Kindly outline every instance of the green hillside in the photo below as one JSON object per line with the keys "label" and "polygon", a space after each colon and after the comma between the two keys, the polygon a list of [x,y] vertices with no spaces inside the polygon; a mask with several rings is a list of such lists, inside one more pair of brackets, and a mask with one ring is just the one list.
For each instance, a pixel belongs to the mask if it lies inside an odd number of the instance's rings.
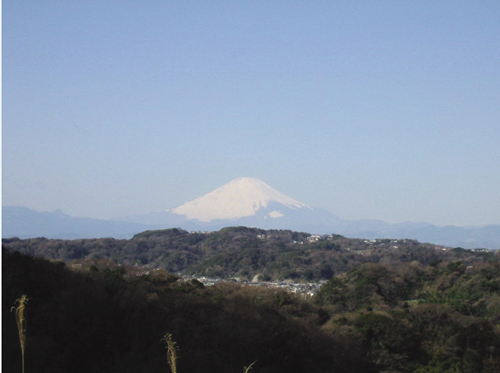
{"label": "green hillside", "polygon": [[263,280],[277,280],[312,281],[327,280],[356,266],[365,263],[408,262],[417,261],[423,264],[429,264],[441,260],[459,260],[469,265],[493,256],[492,252],[476,252],[459,248],[447,249],[437,245],[421,243],[415,240],[395,239],[364,240],[347,238],[336,235],[320,236],[286,230],[265,230],[242,227],[234,227],[206,233],[192,232],[176,229],[143,232],[128,240],[108,239],[51,240],[42,238],[20,240],[16,239],[3,240],[6,249],[57,260],[77,260],[110,259],[120,265],[147,265],[151,268],[162,268],[174,273],[179,272],[190,275],[206,276],[223,278],[238,277],[250,280],[256,275],[260,275]]}

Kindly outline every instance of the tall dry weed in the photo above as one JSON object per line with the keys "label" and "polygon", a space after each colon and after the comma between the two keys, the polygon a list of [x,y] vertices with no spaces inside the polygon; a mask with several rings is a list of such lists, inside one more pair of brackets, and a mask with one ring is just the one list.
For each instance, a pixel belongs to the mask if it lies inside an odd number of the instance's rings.
{"label": "tall dry weed", "polygon": [[26,304],[28,300],[27,295],[22,295],[21,298],[17,299],[14,306],[12,309],[15,313],[17,325],[18,329],[22,355],[22,372],[24,373],[25,369],[25,365],[24,363],[25,359],[26,337],[26,317],[25,313],[26,309]]}
{"label": "tall dry weed", "polygon": [[172,336],[171,334],[166,334],[162,340],[165,341],[166,345],[167,353],[167,361],[170,367],[172,373],[177,373],[176,360],[177,362],[177,352],[178,348],[176,342],[173,341]]}
{"label": "tall dry weed", "polygon": [[244,373],[249,373],[249,372],[253,367],[253,365],[257,362],[255,361],[251,363],[248,367],[244,367],[243,369]]}

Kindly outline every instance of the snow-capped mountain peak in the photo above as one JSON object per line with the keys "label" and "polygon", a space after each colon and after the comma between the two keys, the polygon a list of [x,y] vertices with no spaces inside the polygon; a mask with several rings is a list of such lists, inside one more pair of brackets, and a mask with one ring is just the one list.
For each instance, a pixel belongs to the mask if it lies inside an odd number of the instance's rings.
{"label": "snow-capped mountain peak", "polygon": [[[277,204],[292,210],[304,208],[311,209],[308,205],[302,203],[283,194],[262,181],[254,178],[247,177],[243,177],[234,180],[211,192],[203,196],[171,210],[170,211],[176,214],[183,215],[190,219],[195,219],[204,222],[208,222],[219,219],[237,219],[254,215],[260,210],[267,207],[270,203]],[[276,218],[283,216],[283,212],[273,211],[269,217]]]}

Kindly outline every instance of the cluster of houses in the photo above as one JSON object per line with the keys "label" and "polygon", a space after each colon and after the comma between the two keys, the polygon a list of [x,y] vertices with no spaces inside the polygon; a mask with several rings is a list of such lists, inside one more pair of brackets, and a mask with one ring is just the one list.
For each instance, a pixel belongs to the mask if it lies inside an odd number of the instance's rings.
{"label": "cluster of houses", "polygon": [[290,281],[275,282],[267,281],[260,281],[257,276],[251,281],[243,280],[237,277],[233,277],[226,280],[215,278],[210,278],[202,276],[198,277],[178,274],[186,281],[192,280],[194,279],[202,283],[206,286],[212,286],[221,282],[232,282],[244,285],[265,287],[282,289],[294,293],[306,296],[313,296],[326,281],[315,283],[294,283]]}

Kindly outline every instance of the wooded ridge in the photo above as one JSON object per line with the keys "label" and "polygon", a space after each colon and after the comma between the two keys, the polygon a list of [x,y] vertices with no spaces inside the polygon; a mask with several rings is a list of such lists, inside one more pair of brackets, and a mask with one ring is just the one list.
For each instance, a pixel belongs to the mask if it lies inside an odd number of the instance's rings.
{"label": "wooded ridge", "polygon": [[135,235],[132,239],[122,240],[108,238],[94,239],[60,240],[40,238],[28,239],[4,239],[3,243],[6,249],[55,260],[79,260],[110,259],[118,265],[145,265],[151,268],[161,268],[173,273],[180,272],[187,275],[205,276],[222,278],[237,277],[250,280],[258,274],[263,281],[275,281],[288,279],[296,281],[314,281],[327,280],[360,264],[367,263],[409,262],[417,261],[425,266],[437,261],[449,261],[458,260],[470,264],[481,261],[494,255],[490,250],[467,250],[460,248],[448,248],[406,239],[382,239],[368,240],[347,238],[339,235],[315,235],[287,230],[266,230],[242,227],[223,228],[216,232],[189,232],[179,229],[148,231]]}

